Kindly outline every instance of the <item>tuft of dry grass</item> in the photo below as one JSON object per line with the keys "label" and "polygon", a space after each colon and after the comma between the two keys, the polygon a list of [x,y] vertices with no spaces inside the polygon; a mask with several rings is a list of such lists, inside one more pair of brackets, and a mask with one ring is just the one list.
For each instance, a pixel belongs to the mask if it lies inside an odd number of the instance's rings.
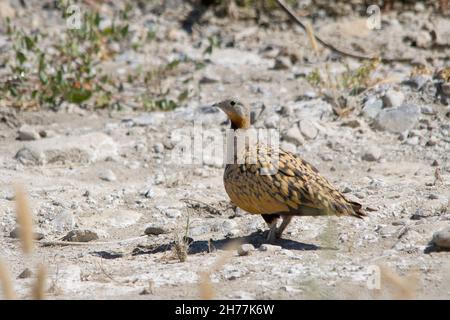
{"label": "tuft of dry grass", "polygon": [[43,300],[45,297],[45,287],[47,275],[47,268],[42,264],[38,266],[36,280],[32,289],[32,298],[38,300]]}
{"label": "tuft of dry grass", "polygon": [[13,289],[11,277],[9,272],[6,266],[3,262],[4,261],[0,260],[0,283],[3,293],[4,298],[8,300],[12,300],[16,299],[16,295]]}
{"label": "tuft of dry grass", "polygon": [[391,294],[392,298],[397,299],[403,300],[408,299],[412,299],[416,297],[419,285],[419,272],[415,271],[410,272],[408,275],[403,277],[397,274],[396,272],[385,266],[380,266],[382,284],[387,287],[384,289],[390,289]]}
{"label": "tuft of dry grass", "polygon": [[203,300],[212,300],[216,296],[213,284],[211,280],[211,274],[217,271],[230,261],[233,253],[241,243],[238,241],[234,241],[226,245],[222,254],[220,254],[216,262],[207,270],[200,273],[199,280],[199,298]]}
{"label": "tuft of dry grass", "polygon": [[188,252],[189,252],[190,240],[188,236],[189,235],[190,225],[190,220],[191,208],[186,208],[187,215],[186,219],[186,223],[184,229],[184,235],[182,236],[179,234],[182,232],[179,232],[175,231],[174,239],[173,252],[180,262],[184,262],[187,260]]}
{"label": "tuft of dry grass", "polygon": [[22,249],[25,254],[30,254],[33,250],[33,228],[32,217],[30,208],[28,200],[24,188],[19,184],[15,185],[16,205],[17,222],[18,222],[20,229],[20,237],[22,245]]}
{"label": "tuft of dry grass", "polygon": [[319,50],[315,35],[311,24],[307,22],[306,26],[306,30],[309,41],[313,50],[317,57],[319,54]]}
{"label": "tuft of dry grass", "polygon": [[[22,250],[30,259],[30,255],[33,251],[33,227],[31,211],[25,190],[21,185],[17,184],[14,187],[15,193],[17,221],[20,229],[20,239],[22,246]],[[47,268],[42,264],[37,267],[37,274],[35,283],[32,288],[31,295],[33,299],[45,299],[45,287],[47,275]],[[0,283],[5,299],[17,299],[16,295],[13,289],[11,277],[8,270],[0,259]]]}

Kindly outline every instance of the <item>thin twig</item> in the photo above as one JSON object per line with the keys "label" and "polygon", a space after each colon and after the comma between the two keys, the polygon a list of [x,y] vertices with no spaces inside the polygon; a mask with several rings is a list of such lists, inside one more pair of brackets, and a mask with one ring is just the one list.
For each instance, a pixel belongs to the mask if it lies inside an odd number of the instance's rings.
{"label": "thin twig", "polygon": [[217,209],[210,205],[202,201],[194,199],[186,198],[184,198],[180,200],[184,202],[195,202],[203,205],[209,209],[209,213],[214,214],[221,215],[221,212]]}
{"label": "thin twig", "polygon": [[[334,46],[328,43],[321,38],[315,34],[313,34],[316,40],[320,43],[325,47],[339,54],[361,60],[367,60],[376,59],[376,56],[372,56],[360,55],[355,53],[347,52],[337,48]],[[306,26],[286,4],[281,0],[276,0],[277,3],[284,12],[296,23],[306,32],[308,32],[308,28]],[[412,60],[412,58],[380,58],[384,62],[408,62]]]}
{"label": "thin twig", "polygon": [[43,246],[93,246],[100,245],[117,244],[122,243],[131,242],[149,237],[146,235],[143,236],[140,236],[126,239],[120,240],[101,242],[74,242],[58,240],[50,241],[35,241],[38,243]]}

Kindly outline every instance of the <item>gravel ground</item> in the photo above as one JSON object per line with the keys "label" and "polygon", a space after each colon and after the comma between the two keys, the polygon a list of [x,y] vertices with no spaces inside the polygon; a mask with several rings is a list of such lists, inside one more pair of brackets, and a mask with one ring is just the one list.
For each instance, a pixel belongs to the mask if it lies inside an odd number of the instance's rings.
{"label": "gravel ground", "polygon": [[[188,96],[175,110],[147,112],[131,99],[141,92],[141,87],[123,82],[122,108],[93,109],[89,103],[80,105],[65,102],[55,111],[44,108],[25,112],[12,108],[8,99],[0,99],[0,256],[9,268],[19,297],[28,297],[37,264],[42,262],[48,267],[47,297],[51,299],[172,299],[205,298],[243,299],[450,298],[450,291],[450,225],[450,109],[445,100],[436,98],[436,81],[428,74],[416,73],[417,66],[424,65],[434,71],[450,65],[450,25],[448,16],[434,15],[422,7],[399,13],[395,10],[382,14],[382,30],[368,30],[362,16],[322,16],[314,21],[314,31],[335,45],[364,54],[381,52],[385,58],[409,60],[379,64],[372,77],[381,79],[352,97],[342,88],[336,89],[349,111],[339,115],[339,104],[329,98],[331,88],[313,86],[308,76],[316,69],[332,78],[360,65],[357,60],[335,57],[327,50],[321,49],[315,54],[305,33],[285,20],[264,26],[244,19],[218,18],[210,14],[189,33],[179,28],[186,6],[174,1],[160,12],[156,8],[138,9],[139,18],[130,22],[130,29],[137,34],[145,22],[157,25],[156,42],[146,43],[138,50],[124,49],[102,64],[115,75],[131,74],[139,68],[167,63],[182,56],[204,63],[201,69],[184,62],[162,80],[161,87],[170,88],[169,97],[175,97],[187,88]],[[221,137],[229,126],[225,116],[210,105],[228,96],[234,96],[251,105],[255,118],[254,127],[279,129],[282,148],[293,151],[312,164],[350,198],[362,203],[368,214],[367,219],[314,217],[295,218],[280,241],[272,245],[265,244],[265,224],[263,219],[233,208],[222,184],[223,167],[220,153],[194,164],[184,163],[175,157],[182,144],[175,136],[202,126],[203,138],[195,152],[209,145],[208,132]],[[22,183],[30,196],[35,231],[42,235],[32,255],[27,257],[22,254],[19,241],[10,233],[16,226],[13,183]],[[32,1],[30,7],[10,6],[15,16],[15,23],[31,28],[51,29],[56,24],[51,11]],[[9,43],[3,29],[0,33],[0,54],[7,57]],[[209,55],[204,53],[213,35],[221,40]],[[82,244],[59,245],[62,240],[89,241]],[[187,257],[183,256],[183,237],[188,237]],[[31,277],[18,277],[27,267],[32,271]],[[31,19],[25,15],[34,5],[38,7]],[[0,76],[8,73],[0,66]]]}

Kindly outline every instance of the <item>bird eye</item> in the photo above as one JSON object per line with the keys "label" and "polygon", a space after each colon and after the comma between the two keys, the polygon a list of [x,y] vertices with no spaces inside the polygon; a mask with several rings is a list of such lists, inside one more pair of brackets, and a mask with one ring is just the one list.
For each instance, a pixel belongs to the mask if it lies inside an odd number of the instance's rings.
{"label": "bird eye", "polygon": [[230,102],[231,106],[235,106],[236,102],[234,101],[232,101]]}

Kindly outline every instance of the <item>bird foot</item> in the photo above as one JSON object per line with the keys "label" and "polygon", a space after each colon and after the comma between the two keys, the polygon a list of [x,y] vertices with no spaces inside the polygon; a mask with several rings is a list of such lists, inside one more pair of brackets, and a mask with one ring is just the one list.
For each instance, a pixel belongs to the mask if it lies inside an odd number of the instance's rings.
{"label": "bird foot", "polygon": [[278,237],[277,238],[277,233],[276,224],[275,224],[271,226],[272,227],[268,230],[267,239],[266,237],[267,242],[271,244],[275,243],[275,242]]}

